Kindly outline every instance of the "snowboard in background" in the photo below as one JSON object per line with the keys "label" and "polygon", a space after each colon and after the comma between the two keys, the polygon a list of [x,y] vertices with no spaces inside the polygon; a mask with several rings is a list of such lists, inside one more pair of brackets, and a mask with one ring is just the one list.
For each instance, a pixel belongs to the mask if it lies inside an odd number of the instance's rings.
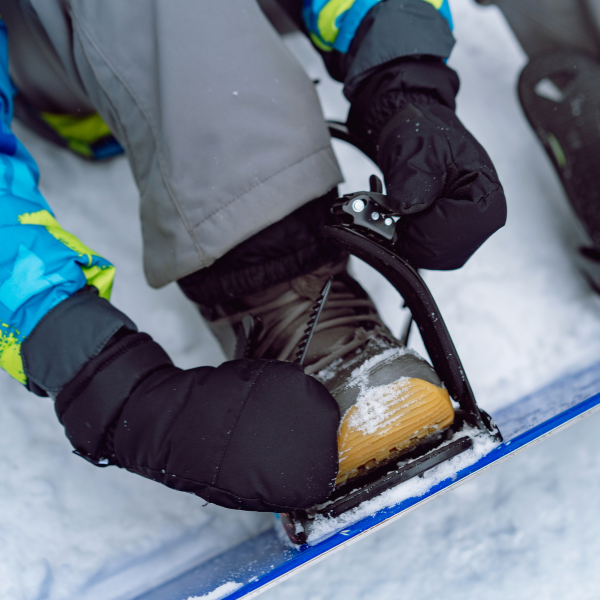
{"label": "snowboard in background", "polygon": [[521,105],[529,122],[550,158],[572,207],[588,237],[590,245],[579,249],[578,261],[581,269],[592,287],[600,294],[600,64],[586,55],[575,50],[561,50],[532,58],[520,74],[518,89]]}

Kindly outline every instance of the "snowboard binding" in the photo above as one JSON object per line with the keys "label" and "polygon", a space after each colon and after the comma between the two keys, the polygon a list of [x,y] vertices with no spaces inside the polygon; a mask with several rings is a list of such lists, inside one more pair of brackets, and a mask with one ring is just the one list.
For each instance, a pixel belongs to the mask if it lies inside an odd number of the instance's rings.
{"label": "snowboard binding", "polygon": [[[381,182],[374,174],[370,179],[370,191],[348,194],[338,199],[331,210],[337,217],[337,224],[324,228],[324,236],[368,264],[384,276],[399,292],[419,329],[434,369],[459,407],[455,412],[454,422],[449,428],[424,440],[415,448],[410,449],[398,459],[371,470],[367,474],[338,486],[326,502],[309,509],[280,514],[280,520],[291,541],[296,544],[305,544],[313,520],[318,515],[335,518],[387,490],[419,475],[472,447],[472,439],[462,431],[465,425],[475,428],[498,441],[503,441],[500,433],[488,415],[478,407],[471,388],[445,323],[431,293],[417,271],[404,259],[396,253],[397,224],[402,217],[388,208]],[[333,136],[355,144],[339,124],[331,131]],[[307,330],[307,343],[318,320],[318,316],[312,319]],[[325,302],[326,289],[319,302]]]}

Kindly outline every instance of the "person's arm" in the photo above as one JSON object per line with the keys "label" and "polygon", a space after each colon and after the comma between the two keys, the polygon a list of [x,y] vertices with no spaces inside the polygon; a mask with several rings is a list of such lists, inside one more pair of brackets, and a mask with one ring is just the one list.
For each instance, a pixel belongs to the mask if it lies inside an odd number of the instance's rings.
{"label": "person's arm", "polygon": [[338,468],[337,433],[340,417],[337,403],[321,383],[304,373],[298,365],[276,361],[230,361],[217,368],[201,367],[184,371],[175,367],[162,348],[108,301],[114,275],[114,267],[60,227],[38,188],[39,174],[34,160],[10,131],[13,91],[8,72],[6,29],[0,24],[0,366],[36,394],[53,398],[57,415],[76,453],[97,466],[116,465],[180,491],[188,492],[229,508],[279,512],[308,507],[326,499],[333,488]]}
{"label": "person's arm", "polygon": [[8,56],[5,24],[0,21],[0,288],[0,367],[20,382],[39,393],[44,394],[34,382],[28,378],[23,365],[22,345],[43,317],[54,307],[87,285],[94,286],[100,297],[109,299],[114,275],[114,267],[106,260],[88,248],[74,236],[62,229],[38,188],[39,172],[35,161],[11,131],[13,87],[8,72]]}
{"label": "person's arm", "polygon": [[445,64],[454,44],[448,0],[305,0],[303,14],[310,37],[319,50],[331,75],[344,83],[344,93],[351,103],[347,125],[369,156],[378,164],[384,175],[389,206],[403,216],[398,228],[399,238],[396,249],[416,267],[432,269],[453,269],[461,267],[484,241],[506,223],[506,200],[492,161],[479,143],[465,128],[455,114],[455,98],[460,85],[457,74]]}

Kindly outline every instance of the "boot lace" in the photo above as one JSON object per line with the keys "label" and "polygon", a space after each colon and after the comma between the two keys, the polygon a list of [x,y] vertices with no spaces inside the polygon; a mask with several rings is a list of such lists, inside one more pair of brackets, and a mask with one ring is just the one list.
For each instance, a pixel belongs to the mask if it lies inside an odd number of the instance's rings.
{"label": "boot lace", "polygon": [[[333,284],[315,331],[314,340],[319,332],[336,328],[343,328],[338,338],[330,345],[326,354],[304,368],[307,374],[314,374],[361,346],[383,328],[387,330],[370,298],[357,298],[343,282],[334,280]],[[301,296],[291,288],[274,300],[239,313],[219,318],[215,323],[233,325],[249,314],[262,320],[265,325],[258,334],[252,354],[253,359],[268,356],[285,361],[293,361],[299,344],[304,334],[314,300]],[[347,329],[351,327],[357,328],[349,336]],[[366,329],[362,326],[368,323],[374,324]],[[276,348],[281,348],[277,353]]]}

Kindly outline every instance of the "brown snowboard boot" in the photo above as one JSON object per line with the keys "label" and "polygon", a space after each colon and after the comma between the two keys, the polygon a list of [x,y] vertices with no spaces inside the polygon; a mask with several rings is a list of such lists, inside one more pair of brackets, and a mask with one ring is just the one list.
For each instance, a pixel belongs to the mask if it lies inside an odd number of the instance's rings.
{"label": "brown snowboard boot", "polygon": [[345,261],[336,265],[327,265],[313,272],[236,301],[229,306],[213,307],[212,315],[223,315],[211,321],[211,327],[233,358],[232,344],[227,341],[249,313],[258,321],[258,329],[250,335],[251,341],[245,353],[248,358],[266,358],[294,361],[315,302],[329,276],[334,276],[332,287],[322,311],[304,363],[306,373],[313,375],[325,385],[340,405],[342,420],[338,436],[338,445],[340,466],[336,483],[340,485],[372,468],[394,459],[432,435],[450,426],[454,418],[454,411],[448,394],[431,366],[423,359],[400,344],[381,320],[373,303],[361,286],[347,274]]}

